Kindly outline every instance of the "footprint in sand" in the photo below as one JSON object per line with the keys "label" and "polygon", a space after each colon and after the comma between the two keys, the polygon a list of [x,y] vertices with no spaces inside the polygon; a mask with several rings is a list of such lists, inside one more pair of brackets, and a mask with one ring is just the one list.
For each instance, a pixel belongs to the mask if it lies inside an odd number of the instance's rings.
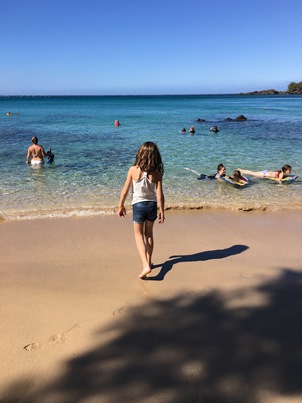
{"label": "footprint in sand", "polygon": [[63,332],[62,334],[58,334],[51,336],[47,342],[43,344],[37,343],[32,343],[27,345],[22,348],[26,350],[27,351],[32,351],[44,348],[50,345],[55,345],[67,342],[71,338],[70,334],[81,327],[81,325],[80,324],[76,324],[69,329]]}
{"label": "footprint in sand", "polygon": [[75,325],[66,331],[61,334],[57,334],[50,337],[47,344],[57,344],[64,343],[70,339],[70,333],[81,327],[81,325],[77,324]]}
{"label": "footprint in sand", "polygon": [[38,343],[33,343],[29,344],[23,347],[23,349],[25,349],[27,351],[33,351],[41,348],[41,345]]}
{"label": "footprint in sand", "polygon": [[119,315],[124,315],[126,313],[127,309],[125,306],[123,306],[119,308],[114,311],[113,311],[112,315],[116,316]]}
{"label": "footprint in sand", "polygon": [[244,278],[249,278],[253,277],[253,273],[251,271],[248,271],[241,273],[241,276]]}

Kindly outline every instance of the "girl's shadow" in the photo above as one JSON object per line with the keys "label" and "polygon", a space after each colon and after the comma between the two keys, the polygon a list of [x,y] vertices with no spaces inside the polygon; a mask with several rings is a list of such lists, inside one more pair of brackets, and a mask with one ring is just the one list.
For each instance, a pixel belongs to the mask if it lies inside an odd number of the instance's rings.
{"label": "girl's shadow", "polygon": [[156,276],[150,277],[145,277],[145,279],[155,281],[162,281],[167,273],[172,269],[174,265],[179,263],[186,262],[194,262],[210,260],[219,259],[225,258],[230,256],[240,254],[250,248],[245,245],[235,245],[224,249],[199,252],[194,254],[188,255],[176,255],[170,256],[170,260],[166,261],[162,264],[154,265],[152,269],[162,266],[161,270]]}

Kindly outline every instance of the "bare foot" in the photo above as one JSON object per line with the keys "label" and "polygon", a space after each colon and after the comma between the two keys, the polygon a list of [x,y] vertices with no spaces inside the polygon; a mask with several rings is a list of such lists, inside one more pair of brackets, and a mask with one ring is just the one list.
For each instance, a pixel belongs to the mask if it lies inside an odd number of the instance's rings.
{"label": "bare foot", "polygon": [[145,276],[151,272],[151,268],[150,267],[146,267],[146,269],[145,267],[141,273],[140,272],[139,278],[143,279]]}

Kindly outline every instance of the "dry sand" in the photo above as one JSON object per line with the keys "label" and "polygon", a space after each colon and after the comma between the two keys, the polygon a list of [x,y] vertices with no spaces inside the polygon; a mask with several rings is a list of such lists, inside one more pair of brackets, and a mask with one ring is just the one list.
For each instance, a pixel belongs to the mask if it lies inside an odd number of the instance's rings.
{"label": "dry sand", "polygon": [[302,250],[302,216],[300,211],[274,212],[240,212],[214,211],[168,212],[164,224],[155,226],[154,268],[148,280],[138,280],[141,267],[132,232],[131,215],[124,219],[113,216],[6,222],[0,224],[1,263],[0,274],[1,343],[0,348],[0,402],[58,403],[63,402],[249,402],[302,402]]}

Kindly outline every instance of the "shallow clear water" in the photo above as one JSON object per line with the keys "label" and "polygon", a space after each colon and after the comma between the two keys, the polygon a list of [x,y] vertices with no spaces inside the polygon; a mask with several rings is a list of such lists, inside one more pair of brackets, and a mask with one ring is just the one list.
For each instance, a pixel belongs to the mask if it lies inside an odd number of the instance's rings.
{"label": "shallow clear water", "polygon": [[[61,97],[0,97],[0,156],[2,164],[0,175],[0,186],[1,216],[6,219],[14,219],[50,216],[112,213],[118,204],[120,191],[123,185],[129,166],[133,164],[136,151],[143,142],[150,140],[158,143],[165,165],[164,188],[167,206],[178,208],[282,209],[302,207],[302,96],[246,96],[226,95],[221,96]],[[299,179],[293,183],[280,185],[272,181],[252,178],[251,184],[243,188],[236,188],[226,183],[208,180],[197,180],[197,175],[184,168],[189,168],[203,174],[214,174],[219,162],[225,163],[229,174],[238,167],[254,170],[276,169],[287,163],[293,166],[293,173],[299,175]],[[42,168],[33,168],[25,164],[26,151],[34,134],[39,138],[39,142],[47,150],[51,147],[56,156],[54,164],[47,164]],[[248,118],[246,122],[225,122],[226,117],[234,118],[242,114]],[[179,130],[195,125],[196,135],[181,134]],[[220,131],[216,134],[210,133],[209,128],[216,124]],[[122,126],[114,127],[114,119],[119,119]],[[206,123],[196,123],[197,118],[205,119]],[[6,116],[6,111],[11,111],[14,116]]]}

